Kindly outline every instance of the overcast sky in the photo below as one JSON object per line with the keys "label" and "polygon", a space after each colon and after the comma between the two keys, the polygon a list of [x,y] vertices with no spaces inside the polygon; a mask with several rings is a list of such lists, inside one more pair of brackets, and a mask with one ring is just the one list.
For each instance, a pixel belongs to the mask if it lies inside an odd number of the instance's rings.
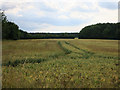
{"label": "overcast sky", "polygon": [[22,0],[18,2],[17,0],[9,0],[9,2],[6,0],[0,0],[0,9],[5,10],[5,14],[6,14],[9,21],[12,21],[16,23],[19,27],[21,29],[28,32],[53,32],[57,33],[64,32],[78,32],[84,27],[88,25],[99,23],[106,23],[108,22],[113,23],[117,23],[118,21],[118,1],[116,0],[110,0],[105,2],[105,0],[38,0]]}

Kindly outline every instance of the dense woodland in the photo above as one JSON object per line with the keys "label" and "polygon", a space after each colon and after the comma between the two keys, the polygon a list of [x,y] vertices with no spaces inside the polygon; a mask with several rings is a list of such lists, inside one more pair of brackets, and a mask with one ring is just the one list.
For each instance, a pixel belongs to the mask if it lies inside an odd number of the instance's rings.
{"label": "dense woodland", "polygon": [[98,23],[98,24],[87,26],[83,28],[80,32],[79,36],[80,38],[84,38],[87,39],[85,38],[90,39],[119,39],[120,29],[120,23]]}
{"label": "dense woodland", "polygon": [[120,23],[101,23],[97,24],[84,27],[80,32],[81,33],[27,33],[26,31],[20,30],[18,25],[17,25],[13,22],[8,21],[6,16],[5,15],[3,11],[2,14],[2,39],[9,39],[13,40],[24,39],[42,39],[57,38],[55,39],[61,38],[70,39],[78,37],[78,38],[83,39],[119,39],[120,29]]}

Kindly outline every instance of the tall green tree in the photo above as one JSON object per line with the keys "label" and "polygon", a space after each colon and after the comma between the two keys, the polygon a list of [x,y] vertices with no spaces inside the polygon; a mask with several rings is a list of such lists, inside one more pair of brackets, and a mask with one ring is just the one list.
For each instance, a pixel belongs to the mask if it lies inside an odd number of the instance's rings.
{"label": "tall green tree", "polygon": [[2,39],[9,39],[16,40],[20,38],[20,34],[19,27],[14,23],[7,20],[7,16],[5,16],[4,12],[1,12],[2,16]]}

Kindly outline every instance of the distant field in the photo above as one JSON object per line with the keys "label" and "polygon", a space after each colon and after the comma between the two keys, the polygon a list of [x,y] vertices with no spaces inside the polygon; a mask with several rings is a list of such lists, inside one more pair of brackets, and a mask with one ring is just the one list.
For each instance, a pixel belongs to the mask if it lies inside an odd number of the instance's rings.
{"label": "distant field", "polygon": [[29,40],[24,40],[10,41],[12,40],[3,41],[2,54],[2,60],[3,64],[2,69],[2,82],[3,88],[115,88],[120,87],[119,75],[117,74],[119,73],[118,66],[119,66],[118,61],[118,40],[108,40],[86,39],[34,39],[36,40],[33,39]]}

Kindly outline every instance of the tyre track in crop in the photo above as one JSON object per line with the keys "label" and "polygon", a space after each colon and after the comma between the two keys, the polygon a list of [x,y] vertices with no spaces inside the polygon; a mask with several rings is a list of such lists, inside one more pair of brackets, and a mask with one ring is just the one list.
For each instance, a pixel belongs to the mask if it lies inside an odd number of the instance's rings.
{"label": "tyre track in crop", "polygon": [[65,55],[68,54],[72,53],[72,51],[67,49],[68,48],[63,47],[62,43],[59,41],[58,44],[60,47],[65,53]]}
{"label": "tyre track in crop", "polygon": [[120,59],[120,57],[106,56],[99,55],[95,55],[95,53],[93,52],[88,51],[75,46],[75,45],[72,44],[66,41],[65,42],[66,44],[71,46],[72,47],[77,49],[83,52],[84,53],[73,52],[72,50],[73,53],[80,54],[83,56],[78,58],[83,58],[87,59],[91,57],[95,57],[96,58],[97,57],[98,58],[111,59]]}
{"label": "tyre track in crop", "polygon": [[40,58],[36,59],[32,58],[27,58],[29,59],[25,59],[12,61],[10,61],[10,60],[6,63],[1,64],[4,66],[11,66],[15,67],[19,65],[20,64],[31,63],[35,64],[33,63],[40,63],[48,60],[46,59]]}
{"label": "tyre track in crop", "polygon": [[71,53],[72,51],[69,50],[64,47],[63,46],[61,42],[60,41],[56,44],[58,44],[60,48],[65,52],[63,53],[57,53],[53,55],[50,55],[45,58],[36,58],[38,59],[34,58],[22,59],[23,60],[19,59],[21,60],[18,59],[14,61],[9,60],[8,62],[1,64],[4,66],[11,66],[15,67],[19,65],[20,64],[31,63],[35,64],[33,63],[39,63],[51,60],[53,60],[66,55]]}
{"label": "tyre track in crop", "polygon": [[[61,43],[61,41],[59,41],[56,43],[60,46],[59,47],[65,52],[60,54],[61,53],[59,53],[52,55],[51,55],[46,58],[40,58],[34,59],[36,58],[30,58],[21,60],[17,60],[13,61],[9,60],[8,62],[1,64],[4,66],[11,66],[15,67],[20,64],[31,63],[35,64],[33,63],[39,63],[47,61],[56,59],[60,57],[63,57],[64,59],[65,56],[70,54],[73,53],[81,55],[82,56],[76,56],[78,57],[74,56],[72,56],[68,58],[75,59],[80,58],[87,59],[91,57],[109,59],[114,59],[119,60],[120,58],[120,57],[105,56],[99,55],[95,55],[95,53],[93,52],[88,51],[80,48],[66,41],[65,41]],[[71,46],[71,47],[83,52],[84,53],[79,52],[75,52],[71,50],[68,49],[62,45],[63,43],[67,45]]]}
{"label": "tyre track in crop", "polygon": [[93,55],[95,53],[87,51],[83,49],[79,48],[74,45],[70,43],[65,41],[65,44],[69,45],[73,48],[78,49],[78,50],[83,52],[84,53],[74,52],[72,53],[81,54],[83,56],[78,58],[83,58],[87,59]]}

